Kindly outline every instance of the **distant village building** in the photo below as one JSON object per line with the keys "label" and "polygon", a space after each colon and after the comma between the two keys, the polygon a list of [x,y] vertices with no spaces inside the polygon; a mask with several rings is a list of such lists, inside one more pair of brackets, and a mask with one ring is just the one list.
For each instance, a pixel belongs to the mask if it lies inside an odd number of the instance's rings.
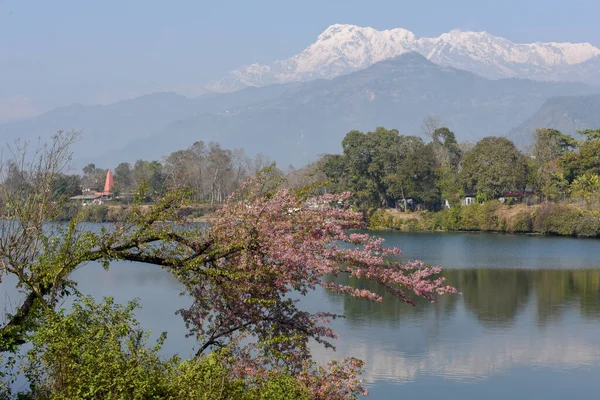
{"label": "distant village building", "polygon": [[112,199],[112,195],[114,187],[114,180],[112,172],[108,170],[105,181],[104,188],[102,192],[97,192],[89,190],[84,190],[81,195],[76,196],[69,198],[73,201],[80,201],[83,205],[92,204],[102,204],[104,201]]}
{"label": "distant village building", "polygon": [[468,206],[469,205],[474,204],[478,201],[476,201],[476,196],[471,195],[467,195],[469,196],[465,196],[461,201],[461,204],[464,205]]}
{"label": "distant village building", "polygon": [[497,199],[501,202],[504,203],[509,200],[515,203],[520,203],[522,202],[528,204],[526,205],[531,205],[533,193],[531,189],[526,189],[525,191],[505,192]]}

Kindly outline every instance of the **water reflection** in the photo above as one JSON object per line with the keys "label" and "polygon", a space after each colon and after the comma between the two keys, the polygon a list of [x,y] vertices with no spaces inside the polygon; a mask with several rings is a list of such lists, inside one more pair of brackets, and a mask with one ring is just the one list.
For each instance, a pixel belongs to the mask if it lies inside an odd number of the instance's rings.
{"label": "water reflection", "polygon": [[[460,296],[444,296],[435,305],[420,301],[414,309],[396,300],[374,283],[341,277],[338,281],[371,289],[384,297],[383,303],[370,303],[319,290],[302,299],[303,307],[313,311],[326,311],[344,314],[347,318],[334,321],[333,326],[340,338],[336,342],[336,353],[314,346],[315,358],[321,362],[353,356],[366,360],[366,379],[372,387],[372,399],[415,398],[471,398],[504,399],[509,396],[518,399],[543,398],[600,398],[600,296],[600,241],[496,235],[448,234],[406,234],[385,232],[388,243],[406,250],[403,257],[421,259],[428,263],[445,267],[444,276],[464,294]],[[169,334],[164,350],[165,357],[177,353],[185,357],[194,353],[194,340],[185,337],[186,330],[182,320],[173,311],[189,305],[190,299],[179,296],[182,287],[166,270],[141,264],[117,262],[107,272],[94,262],[77,271],[74,276],[80,290],[99,298],[110,295],[120,304],[138,296],[143,307],[137,314],[143,327],[152,331],[155,338],[166,328]],[[10,311],[20,297],[14,289],[14,283],[8,279],[0,284],[5,293],[0,299],[0,309]]]}
{"label": "water reflection", "polygon": [[536,320],[540,325],[556,319],[567,313],[576,312],[589,319],[600,319],[600,270],[537,270],[487,269],[455,269],[445,270],[443,274],[447,279],[448,284],[456,287],[462,292],[462,296],[443,296],[438,303],[430,306],[424,301],[418,301],[415,308],[408,307],[395,299],[387,292],[375,283],[370,281],[360,281],[354,278],[344,277],[334,278],[341,283],[354,285],[371,290],[381,295],[385,300],[381,303],[368,303],[346,296],[342,297],[328,292],[328,301],[343,304],[343,310],[349,321],[370,319],[380,321],[395,322],[403,318],[420,318],[425,314],[435,314],[442,318],[449,318],[456,310],[458,302],[462,302],[481,324],[491,327],[511,326],[519,314],[532,302],[536,305]]}
{"label": "water reflection", "polygon": [[[394,299],[375,283],[342,277],[335,280],[368,288],[382,295],[385,300],[381,303],[368,303],[348,297],[322,292],[323,299],[347,317],[335,326],[341,337],[337,344],[337,352],[331,355],[316,348],[318,360],[355,356],[367,361],[367,379],[378,388],[384,387],[383,382],[395,383],[420,382],[434,378],[480,385],[492,385],[497,381],[489,378],[502,376],[514,381],[540,368],[558,371],[592,370],[600,373],[600,289],[600,270],[546,270],[490,269],[448,269],[444,273],[450,284],[462,291],[462,296],[443,296],[437,304],[420,303],[414,309]],[[595,380],[583,389],[588,390],[596,385]],[[411,390],[403,389],[402,394],[410,394]]]}

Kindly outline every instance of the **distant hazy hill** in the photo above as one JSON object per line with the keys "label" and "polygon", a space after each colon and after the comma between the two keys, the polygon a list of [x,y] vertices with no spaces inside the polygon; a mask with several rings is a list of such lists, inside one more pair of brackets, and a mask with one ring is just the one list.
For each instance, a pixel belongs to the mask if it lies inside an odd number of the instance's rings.
{"label": "distant hazy hill", "polygon": [[[108,105],[99,105],[87,106],[76,104],[56,109],[33,118],[0,124],[0,141],[2,145],[13,142],[17,138],[27,141],[48,141],[52,134],[58,130],[83,130],[83,139],[72,147],[78,164],[92,160],[102,163],[102,158],[113,151],[121,149],[129,143],[147,137],[164,129],[168,124],[191,116],[219,112],[231,108],[244,107],[252,103],[275,99],[295,84],[268,87],[243,89],[235,93],[217,94],[210,94],[190,99],[174,93],[156,93]],[[136,157],[136,152],[130,156]]]}
{"label": "distant hazy hill", "polygon": [[510,132],[509,137],[520,145],[526,145],[531,143],[536,128],[556,128],[564,133],[573,134],[578,130],[589,129],[596,129],[600,128],[600,95],[596,95],[578,96],[564,96],[551,98],[544,103],[540,109],[524,122],[515,128]]}
{"label": "distant hazy hill", "polygon": [[436,115],[455,132],[459,140],[474,140],[491,135],[505,135],[513,128],[529,118],[551,97],[600,93],[600,88],[578,83],[555,83],[513,79],[489,80],[472,73],[434,64],[417,53],[409,53],[377,63],[368,68],[330,80],[321,79],[308,82],[252,88],[224,94],[209,94],[191,99],[171,93],[158,93],[106,106],[89,106],[75,105],[54,110],[36,118],[0,125],[0,138],[5,142],[18,137],[25,139],[47,138],[58,129],[84,129],[84,138],[74,149],[77,167],[90,161],[108,168],[121,161],[134,161],[140,158],[155,159],[188,146],[197,140],[216,141],[228,148],[243,148],[250,154],[261,152],[285,166],[292,164],[298,167],[315,158],[318,154],[341,151],[340,143],[345,134],[352,129],[369,130],[379,126],[398,129],[405,134],[421,134],[421,122],[429,115]]}
{"label": "distant hazy hill", "polygon": [[576,95],[600,92],[600,88],[574,83],[554,83],[515,79],[489,80],[474,74],[449,67],[442,67],[432,63],[419,54],[407,53],[396,58],[380,62],[368,68],[330,80],[316,80],[299,85],[286,91],[276,99],[217,114],[193,116],[170,124],[150,139],[136,141],[114,156],[121,158],[137,154],[152,159],[173,150],[185,147],[197,140],[216,141],[227,147],[242,147],[251,153],[262,152],[286,166],[291,163],[299,167],[320,153],[339,152],[341,139],[351,129],[369,130],[381,125],[397,129],[406,134],[420,134],[422,119],[432,114],[439,116],[443,123],[451,127],[460,140],[474,140],[491,135],[505,135],[516,125],[530,117],[550,97],[560,95]]}

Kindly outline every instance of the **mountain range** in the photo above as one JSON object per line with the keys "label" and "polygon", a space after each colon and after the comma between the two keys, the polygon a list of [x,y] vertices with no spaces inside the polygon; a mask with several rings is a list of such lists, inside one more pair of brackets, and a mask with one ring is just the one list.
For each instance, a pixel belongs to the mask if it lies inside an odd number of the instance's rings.
{"label": "mountain range", "polygon": [[542,80],[566,80],[600,84],[600,50],[589,43],[542,43],[518,44],[486,32],[474,32],[454,30],[434,38],[418,38],[411,32],[401,28],[379,31],[372,28],[352,25],[334,24],[319,35],[316,41],[301,52],[285,60],[277,61],[270,65],[253,64],[233,71],[221,79],[206,85],[211,90],[219,92],[236,90],[249,86],[264,86],[270,84],[313,80],[319,78],[329,79],[365,68],[375,63],[409,52],[417,52],[436,64],[450,66],[476,73],[482,76],[494,79],[512,77]]}
{"label": "mountain range", "polygon": [[150,138],[130,143],[118,157],[140,151],[150,158],[158,157],[161,151],[188,146],[193,140],[216,141],[229,148],[242,147],[250,153],[265,153],[280,164],[300,166],[313,159],[319,154],[339,152],[343,136],[352,129],[367,131],[379,126],[398,129],[403,134],[422,135],[421,124],[428,115],[435,115],[455,132],[458,139],[475,141],[486,136],[506,135],[517,125],[529,118],[552,96],[600,94],[600,88],[579,83],[562,83],[515,79],[492,80],[458,69],[436,65],[417,53],[408,53],[377,63],[367,68],[329,80],[316,80],[290,87],[279,97],[219,113],[196,115],[170,124]]}
{"label": "mountain range", "polygon": [[490,80],[472,73],[435,64],[416,53],[407,53],[395,58],[379,62],[367,68],[329,80],[322,79],[301,83],[280,84],[257,88],[249,88],[230,93],[210,94],[191,99],[171,93],[158,93],[106,106],[74,106],[58,109],[32,119],[0,125],[3,138],[33,139],[39,136],[47,137],[56,129],[84,129],[84,136],[74,149],[80,165],[90,162],[110,166],[122,161],[134,161],[139,158],[156,159],[173,151],[187,147],[197,140],[218,142],[226,148],[243,148],[250,154],[263,153],[285,166],[292,164],[299,167],[322,153],[339,152],[342,137],[352,129],[369,130],[379,126],[399,129],[402,134],[422,134],[420,126],[425,117],[434,114],[455,132],[459,140],[473,140],[492,135],[506,135],[515,127],[535,114],[549,98],[557,96],[576,96],[600,93],[600,88],[580,83],[562,83],[515,79]]}
{"label": "mountain range", "polygon": [[[0,124],[0,136],[5,143],[17,139],[46,141],[57,130],[83,129],[83,138],[73,148],[77,168],[91,162],[103,167],[113,167],[119,162],[140,159],[157,159],[200,140],[218,142],[226,148],[243,148],[250,154],[263,153],[284,167],[290,164],[300,167],[323,153],[339,152],[341,139],[352,129],[367,131],[379,126],[399,129],[402,134],[422,135],[421,124],[426,117],[434,115],[455,132],[458,140],[475,141],[486,136],[508,136],[523,147],[531,142],[533,130],[539,127],[555,127],[569,133],[582,129],[600,127],[600,86],[582,82],[600,80],[600,50],[588,44],[548,43],[521,45],[484,33],[452,31],[437,38],[416,38],[411,32],[401,29],[383,31],[346,25],[333,25],[320,35],[316,43],[298,55],[270,66],[253,66],[241,69],[215,84],[221,91],[190,98],[174,93],[155,93],[108,105],[74,105],[59,108],[32,118]],[[515,78],[523,75],[547,80]]]}

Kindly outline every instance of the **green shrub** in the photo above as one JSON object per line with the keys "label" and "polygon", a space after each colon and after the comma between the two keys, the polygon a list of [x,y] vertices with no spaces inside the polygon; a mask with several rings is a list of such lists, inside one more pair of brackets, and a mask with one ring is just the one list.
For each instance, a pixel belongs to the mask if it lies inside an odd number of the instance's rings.
{"label": "green shrub", "polygon": [[100,223],[105,222],[110,222],[108,217],[109,211],[107,205],[86,205],[81,208],[81,217],[83,221]]}
{"label": "green shrub", "polygon": [[458,226],[459,230],[470,231],[476,231],[481,230],[481,218],[480,218],[483,206],[479,204],[472,204],[467,206],[462,206],[460,210],[460,215],[459,217],[460,221]]}
{"label": "green shrub", "polygon": [[20,397],[43,400],[84,399],[169,399],[177,400],[198,399],[222,400],[229,399],[252,400],[272,399],[287,400],[309,398],[307,392],[293,376],[277,370],[271,371],[267,377],[251,381],[234,378],[225,360],[228,356],[219,350],[199,359],[182,361],[177,357],[165,360],[158,355],[166,335],[162,335],[154,347],[147,347],[149,333],[142,330],[134,316],[134,311],[139,305],[134,301],[125,306],[115,305],[111,297],[99,305],[90,297],[85,297],[74,303],[72,312],[68,314],[63,310],[44,321],[32,337],[33,348],[28,352],[25,373],[31,385],[31,392]]}
{"label": "green shrub", "polygon": [[590,215],[581,215],[575,223],[575,234],[580,237],[600,237],[600,219],[598,216]]}
{"label": "green shrub", "polygon": [[525,233],[532,232],[533,228],[533,221],[531,213],[527,211],[522,211],[516,215],[508,225],[507,229],[509,232],[520,233]]}
{"label": "green shrub", "polygon": [[387,227],[387,224],[384,217],[385,213],[385,211],[381,209],[377,210],[374,210],[368,217],[368,223],[369,227],[374,228],[383,227]]}
{"label": "green shrub", "polygon": [[503,205],[497,200],[493,200],[483,203],[479,208],[478,219],[480,230],[487,231],[499,231],[503,230],[503,225],[499,219],[497,213],[498,209]]}
{"label": "green shrub", "polygon": [[81,210],[82,207],[80,203],[76,202],[68,202],[62,205],[56,218],[57,221],[66,222],[76,217]]}
{"label": "green shrub", "polygon": [[536,232],[545,234],[571,236],[575,235],[576,231],[576,223],[580,215],[580,212],[564,205],[548,203],[542,205],[536,210],[533,223],[533,227]]}
{"label": "green shrub", "polygon": [[443,220],[444,225],[446,230],[458,230],[460,227],[462,206],[458,205],[451,208]]}

